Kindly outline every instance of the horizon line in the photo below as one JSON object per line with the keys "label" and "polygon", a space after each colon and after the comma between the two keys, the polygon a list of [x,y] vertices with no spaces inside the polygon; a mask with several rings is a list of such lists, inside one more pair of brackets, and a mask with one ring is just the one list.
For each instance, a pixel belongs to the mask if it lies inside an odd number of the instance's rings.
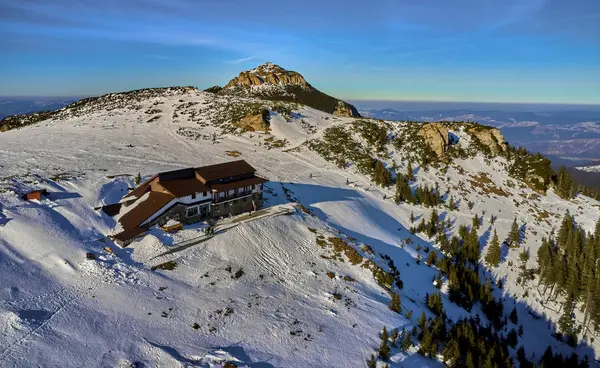
{"label": "horizon line", "polygon": [[[429,100],[419,99],[396,99],[384,98],[380,99],[368,98],[337,98],[344,101],[361,102],[400,102],[435,103],[454,103],[491,104],[521,104],[558,105],[581,106],[587,106],[600,107],[600,102],[575,102],[521,101],[488,101],[466,100],[437,100],[433,99]],[[191,85],[171,85],[169,86],[146,87],[129,90],[106,92],[95,94],[58,95],[0,95],[0,98],[76,98],[81,99],[91,97],[98,97],[109,94],[118,93],[123,93],[135,90],[144,89],[164,88],[173,87],[188,87]],[[206,88],[193,87],[203,92]]]}

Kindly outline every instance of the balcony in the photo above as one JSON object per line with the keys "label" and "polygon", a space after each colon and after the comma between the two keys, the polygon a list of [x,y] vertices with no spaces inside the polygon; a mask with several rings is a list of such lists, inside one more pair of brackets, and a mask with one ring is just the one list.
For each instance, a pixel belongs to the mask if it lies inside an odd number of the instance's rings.
{"label": "balcony", "polygon": [[226,194],[228,195],[219,196],[218,194],[214,194],[212,203],[220,203],[233,200],[242,198],[252,196],[253,192],[252,190],[236,190],[236,193],[232,195]]}

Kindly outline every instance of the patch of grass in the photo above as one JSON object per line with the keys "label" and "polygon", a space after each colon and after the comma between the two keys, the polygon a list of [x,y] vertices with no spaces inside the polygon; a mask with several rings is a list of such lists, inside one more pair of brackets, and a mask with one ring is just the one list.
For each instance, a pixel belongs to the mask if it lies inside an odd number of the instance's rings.
{"label": "patch of grass", "polygon": [[226,154],[231,157],[238,157],[242,155],[239,151],[226,151]]}
{"label": "patch of grass", "polygon": [[296,204],[296,207],[300,209],[303,213],[307,214],[312,215],[312,212],[307,208],[301,204],[297,203],[299,204]]}
{"label": "patch of grass", "polygon": [[151,267],[151,270],[161,269],[162,270],[174,270],[177,266],[178,264],[174,261],[169,261],[164,263]]}
{"label": "patch of grass", "polygon": [[333,245],[334,253],[344,253],[350,262],[351,264],[355,265],[359,264],[363,262],[363,257],[351,246],[338,237],[331,237],[327,240]]}

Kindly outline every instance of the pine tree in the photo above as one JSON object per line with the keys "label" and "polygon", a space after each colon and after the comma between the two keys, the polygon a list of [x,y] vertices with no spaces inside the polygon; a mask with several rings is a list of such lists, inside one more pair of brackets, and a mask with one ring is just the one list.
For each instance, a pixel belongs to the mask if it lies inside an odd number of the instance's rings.
{"label": "pine tree", "polygon": [[413,211],[411,211],[410,218],[411,223],[414,223],[415,219]]}
{"label": "pine tree", "polygon": [[396,343],[399,335],[398,329],[396,328],[394,329],[393,329],[390,335],[391,345],[392,347],[396,347]]}
{"label": "pine tree", "polygon": [[398,313],[401,313],[401,302],[400,295],[396,294],[397,293],[392,293],[391,296],[391,300],[389,308],[391,310]]}
{"label": "pine tree", "polygon": [[519,227],[515,218],[511,226],[511,229],[509,235],[509,239],[511,246],[518,246],[520,243],[520,232]]}
{"label": "pine tree", "polygon": [[438,272],[435,282],[435,286],[437,289],[441,289],[442,285],[442,273],[440,272]]}
{"label": "pine tree", "polygon": [[388,344],[388,337],[389,339],[387,328],[384,326],[381,337],[381,343],[378,352],[379,357],[383,360],[387,361],[389,358],[390,348]]}
{"label": "pine tree", "polygon": [[376,368],[377,366],[375,357],[372,353],[370,357],[370,358],[367,362],[368,368]]}
{"label": "pine tree", "polygon": [[486,263],[490,266],[496,267],[499,265],[501,258],[501,250],[499,241],[498,236],[496,230],[494,230],[494,234],[490,243],[485,259]]}
{"label": "pine tree", "polygon": [[472,227],[478,230],[480,227],[480,220],[477,214],[475,214],[472,220]]}
{"label": "pine tree", "polygon": [[418,326],[423,330],[426,328],[427,324],[427,318],[424,312],[423,311],[418,320]]}
{"label": "pine tree", "polygon": [[135,182],[136,186],[139,186],[141,183],[142,182],[141,173],[138,173],[135,179]]}
{"label": "pine tree", "polygon": [[559,319],[558,324],[559,329],[564,335],[567,343],[572,346],[576,346],[577,342],[577,334],[578,332],[575,325],[575,317],[574,313],[575,307],[575,301],[572,295],[569,295],[565,301],[563,308],[563,313]]}
{"label": "pine tree", "polygon": [[401,345],[401,349],[406,352],[407,351],[411,348],[413,344],[412,341],[411,334],[409,333],[405,333]]}
{"label": "pine tree", "polygon": [[413,175],[413,170],[411,162],[409,160],[407,168],[407,176],[408,180],[413,181],[415,180],[414,173]]}
{"label": "pine tree", "polygon": [[469,368],[476,368],[476,366],[474,362],[473,356],[470,350],[467,354],[466,361],[466,367]]}
{"label": "pine tree", "polygon": [[518,316],[517,311],[515,306],[511,312],[509,317],[512,323],[516,325],[518,322]]}

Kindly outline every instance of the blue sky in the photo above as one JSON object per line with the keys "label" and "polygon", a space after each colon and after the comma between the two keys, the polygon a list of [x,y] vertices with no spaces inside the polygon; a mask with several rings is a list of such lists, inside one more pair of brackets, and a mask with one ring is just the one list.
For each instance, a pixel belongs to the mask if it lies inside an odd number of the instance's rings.
{"label": "blue sky", "polygon": [[600,104],[600,0],[344,0],[304,0],[300,2],[276,0],[0,0],[0,95],[92,95],[139,88],[174,85],[193,85],[201,88],[224,84],[241,71],[269,61],[299,72],[314,86],[328,93],[345,99],[571,103]]}

